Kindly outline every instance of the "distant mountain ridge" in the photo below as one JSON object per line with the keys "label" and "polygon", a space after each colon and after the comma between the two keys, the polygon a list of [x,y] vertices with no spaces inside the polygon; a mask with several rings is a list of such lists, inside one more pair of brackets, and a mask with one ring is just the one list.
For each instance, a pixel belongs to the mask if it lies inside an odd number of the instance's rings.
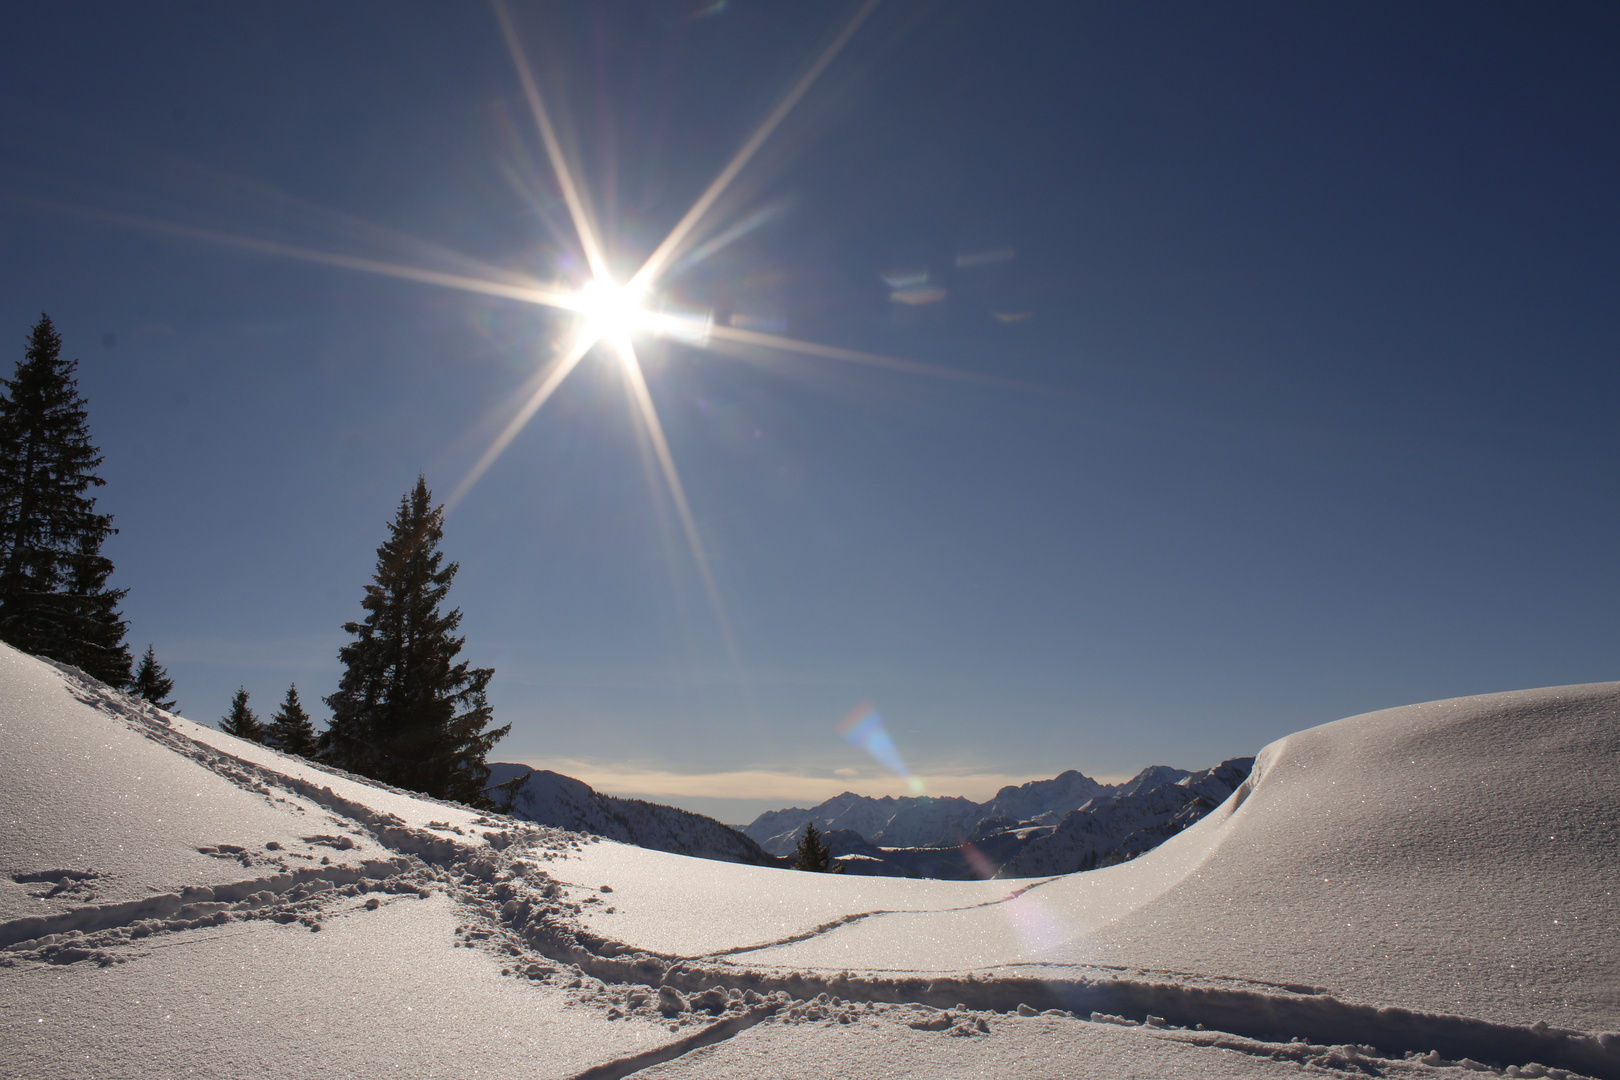
{"label": "distant mountain ridge", "polygon": [[1149,769],[1109,797],[1067,813],[1050,833],[1031,836],[1001,867],[998,877],[1030,877],[1062,874],[1130,860],[1182,831],[1225,801],[1251,773],[1255,759],[1246,757],[1228,760],[1212,768],[1168,779],[1168,775],[1183,771],[1162,768],[1157,777],[1148,777]]}
{"label": "distant mountain ridge", "polygon": [[673,807],[598,793],[581,781],[553,772],[510,763],[489,763],[491,787],[528,773],[529,781],[519,793],[511,815],[553,827],[595,834],[606,838],[656,850],[714,860],[764,866],[782,866],[782,861],[766,853],[756,842],[736,830],[708,817]]}
{"label": "distant mountain ridge", "polygon": [[876,798],[845,792],[809,809],[795,807],[763,813],[742,830],[771,854],[790,855],[805,825],[813,821],[821,832],[851,830],[873,844],[883,847],[929,847],[959,844],[963,838],[973,839],[981,822],[990,830],[998,821],[1054,826],[1068,813],[1098,799],[1107,799],[1183,778],[1190,773],[1165,766],[1151,766],[1123,785],[1105,785],[1072,769],[1053,778],[1004,787],[982,804],[961,797],[891,796]]}
{"label": "distant mountain ridge", "polygon": [[762,866],[787,866],[806,823],[814,822],[850,874],[952,879],[1053,876],[1126,861],[1158,845],[1207,814],[1232,794],[1252,770],[1254,758],[1236,758],[1199,772],[1152,765],[1125,783],[1107,786],[1072,769],[1052,778],[1003,788],[983,804],[961,797],[868,797],[846,792],[810,809],[794,808],[766,812],[741,831],[705,816],[673,807],[598,793],[578,779],[513,763],[491,763],[491,786],[528,774],[529,782],[519,793],[512,815],[548,825],[676,854]]}
{"label": "distant mountain ridge", "polygon": [[804,825],[813,820],[822,831],[852,830],[874,844],[889,847],[929,846],[952,843],[956,834],[982,817],[983,806],[961,797],[869,797],[845,792],[809,810],[792,808],[764,813],[742,831],[772,854],[791,855]]}
{"label": "distant mountain ridge", "polygon": [[1068,770],[1049,780],[1034,781],[1018,786],[1004,786],[985,806],[985,817],[1005,817],[1017,821],[1034,821],[1080,807],[1090,800],[1109,794],[1114,789],[1074,770]]}
{"label": "distant mountain ridge", "polygon": [[1168,839],[1222,803],[1248,777],[1254,758],[1235,758],[1196,773],[1165,766],[1150,766],[1126,783],[1108,786],[1071,769],[1052,779],[1005,787],[984,804],[958,797],[868,797],[846,792],[810,809],[791,808],[763,813],[742,831],[769,853],[790,857],[806,824],[814,822],[836,856],[846,856],[847,873],[889,876],[962,878],[1048,876],[1126,861]]}

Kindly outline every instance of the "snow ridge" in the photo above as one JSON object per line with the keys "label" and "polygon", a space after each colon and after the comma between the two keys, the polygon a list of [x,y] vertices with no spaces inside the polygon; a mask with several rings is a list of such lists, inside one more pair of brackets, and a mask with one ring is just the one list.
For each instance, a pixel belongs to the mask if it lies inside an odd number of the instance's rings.
{"label": "snow ridge", "polygon": [[[409,797],[157,713],[79,677],[0,650],[0,759],[10,767],[0,804],[14,828],[0,842],[9,910],[30,912],[0,921],[0,1010],[10,1069],[31,1077],[80,1074],[78,1043],[44,1038],[43,1017],[63,1008],[81,1035],[94,1015],[115,1029],[109,1054],[128,1055],[133,1026],[118,987],[158,994],[176,970],[203,979],[208,956],[226,955],[232,982],[246,953],[330,932],[361,954],[404,948],[414,961],[399,1013],[431,994],[437,972],[472,959],[501,993],[533,995],[524,1015],[559,999],[596,1024],[584,1038],[600,1055],[546,1077],[622,1077],[658,1064],[705,1076],[718,1050],[735,1042],[781,1047],[790,1028],[813,1024],[818,1041],[844,1029],[874,1056],[929,1033],[989,1046],[1006,1036],[1019,1054],[1072,1032],[1119,1033],[1122,1060],[1166,1046],[1233,1051],[1257,1071],[1267,1059],[1332,1072],[1422,1078],[1438,1067],[1526,1076],[1620,1078],[1620,1035],[1525,1021],[1523,1003],[1473,990],[1474,1012],[1413,1005],[1414,968],[1368,956],[1376,978],[1341,991],[1299,981],[1322,971],[1321,943],[1343,915],[1283,924],[1295,899],[1308,915],[1338,901],[1321,867],[1380,887],[1345,910],[1361,925],[1385,910],[1410,861],[1477,877],[1496,851],[1534,842],[1537,872],[1560,884],[1551,913],[1579,924],[1542,938],[1558,970],[1583,970],[1586,1015],[1603,1018],[1601,966],[1576,968],[1613,929],[1571,884],[1612,891],[1613,830],[1588,814],[1614,786],[1602,771],[1573,776],[1569,763],[1611,760],[1620,728],[1620,686],[1571,688],[1413,707],[1305,731],[1267,747],[1253,771],[1237,765],[1137,789],[1135,799],[1176,787],[1207,801],[1236,780],[1237,790],[1217,809],[1133,863],[1026,884],[844,878],[690,859]],[[52,837],[46,827],[72,817],[75,801],[146,778],[165,814],[180,814],[193,797],[230,812],[193,814],[179,831],[142,820],[152,845],[93,866],[70,853],[95,850],[93,834]],[[1213,951],[1203,960],[1160,960],[1187,942],[1211,944],[1205,928],[1178,942],[1164,927],[1177,917],[1219,927],[1245,953],[1281,945],[1285,978]],[[43,800],[40,761],[72,745],[76,799]],[[1497,795],[1501,776],[1480,767],[1516,745],[1536,785]],[[163,1033],[185,1055],[230,1011],[203,1010]],[[1411,939],[1461,974],[1450,923]],[[1103,960],[1150,925],[1153,968]],[[355,1003],[330,1019],[351,1033],[383,1019],[383,1010]],[[1515,918],[1545,899],[1522,893],[1474,918]],[[132,897],[129,866],[170,886]],[[433,1060],[440,1066],[471,1050],[450,1033]],[[1246,1074],[1211,1054],[1191,1075]],[[312,1073],[285,1056],[300,1077],[332,1074],[342,1060],[323,1056]],[[1524,835],[1510,834],[1525,810],[1543,814]],[[1258,934],[1243,922],[1247,909],[1271,919]],[[114,1005],[104,1014],[83,1011],[100,994]],[[153,1065],[124,1075],[171,1075],[174,1067]],[[219,1075],[264,1075],[267,1070],[237,1065]],[[1502,819],[1476,819],[1510,797]],[[1212,888],[1226,909],[1200,897]]]}

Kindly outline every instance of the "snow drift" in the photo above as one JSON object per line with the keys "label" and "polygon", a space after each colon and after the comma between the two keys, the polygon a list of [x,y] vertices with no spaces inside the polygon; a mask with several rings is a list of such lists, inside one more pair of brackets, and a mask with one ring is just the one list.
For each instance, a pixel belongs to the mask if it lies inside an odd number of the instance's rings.
{"label": "snow drift", "polygon": [[0,649],[0,1076],[415,1076],[702,1077],[869,1075],[1297,1075],[1298,1069],[1424,1077],[1441,1068],[1620,1078],[1620,963],[1615,954],[1620,856],[1620,684],[1526,691],[1387,710],[1303,731],[1266,747],[1238,791],[1204,819],[1130,863],[1066,877],[960,882],[838,877],[681,857],[484,814],[382,788],[161,713],[71,671]]}

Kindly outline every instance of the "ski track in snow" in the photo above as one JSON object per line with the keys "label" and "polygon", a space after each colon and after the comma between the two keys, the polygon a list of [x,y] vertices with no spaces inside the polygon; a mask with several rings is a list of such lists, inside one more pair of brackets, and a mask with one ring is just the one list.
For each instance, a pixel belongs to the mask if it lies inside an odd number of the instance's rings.
{"label": "ski track in snow", "polygon": [[[700,959],[720,959],[797,943],[824,935],[848,925],[870,918],[899,913],[892,910],[879,909],[849,914],[799,933],[769,941],[730,948],[702,954]],[[1016,899],[1043,882],[1037,882],[1017,889],[1005,896],[972,904],[934,909],[938,911],[961,911],[997,905]]]}
{"label": "ski track in snow", "polygon": [[[10,880],[51,910],[0,922],[0,978],[51,968],[123,968],[180,944],[253,933],[257,923],[295,924],[316,932],[341,919],[347,933],[400,902],[443,896],[455,905],[454,947],[475,950],[514,985],[554,995],[613,1021],[629,1021],[646,1046],[570,1073],[580,1079],[680,1074],[684,1062],[717,1075],[747,1075],[748,1049],[763,1031],[803,1027],[869,1033],[874,1049],[933,1033],[975,1040],[1064,1024],[1077,1041],[1133,1039],[1131,1054],[1199,1052],[1211,1075],[1227,1075],[1229,1056],[1360,1075],[1429,1075],[1435,1068],[1490,1069],[1513,1076],[1580,1075],[1620,1080],[1620,1036],[1342,1000],[1318,986],[1252,977],[1009,955],[997,962],[923,971],[912,965],[833,967],[813,951],[854,933],[903,940],[904,934],[1075,888],[1068,880],[951,883],[820,877],[664,855],[417,797],[248,744],[137,702],[73,670],[6,652],[7,686],[27,682],[36,700],[55,679],[79,705],[208,771],[297,825],[293,835],[255,845],[218,842],[192,847],[218,869],[209,884],[171,883],[144,896],[91,904],[102,871],[82,864],[24,868],[21,845],[1,851]],[[1099,909],[1097,925],[1114,925],[1188,878],[1226,838],[1219,830],[1254,792],[1266,758],[1222,809],[1109,881],[1141,880],[1156,857],[1168,869],[1128,901]],[[729,933],[745,939],[766,923],[798,926],[785,933],[702,951],[649,947],[665,896],[642,879],[686,882],[692,890],[673,901],[686,914],[664,937],[704,939],[703,921],[725,922],[729,905],[756,904]],[[10,1051],[0,1054],[0,1075],[73,1074],[44,1060],[18,1064]],[[650,905],[644,915],[627,914],[622,938],[608,931],[618,905]],[[853,904],[867,896],[902,900],[890,907]],[[28,721],[13,710],[0,735]],[[255,873],[224,876],[230,864]]]}

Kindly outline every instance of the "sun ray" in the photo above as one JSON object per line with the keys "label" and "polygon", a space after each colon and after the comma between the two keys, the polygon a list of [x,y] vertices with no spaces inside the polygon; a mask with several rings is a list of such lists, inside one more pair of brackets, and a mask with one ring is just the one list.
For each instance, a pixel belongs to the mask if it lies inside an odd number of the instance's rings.
{"label": "sun ray", "polygon": [[576,291],[547,286],[537,281],[527,284],[514,274],[514,280],[503,282],[386,261],[349,255],[289,243],[240,235],[220,230],[165,221],[132,214],[12,194],[2,194],[7,201],[206,242],[352,270],[573,311],[579,310],[580,300]]}
{"label": "sun ray", "polygon": [[758,347],[841,361],[946,380],[996,386],[1004,388],[1022,388],[1023,384],[1010,380],[882,355],[840,348],[716,323],[708,328],[709,337]]}
{"label": "sun ray", "polygon": [[669,267],[667,272],[669,276],[676,276],[689,267],[697,265],[783,214],[790,204],[785,200],[780,200],[750,214],[745,218],[694,248]]}
{"label": "sun ray", "polygon": [[[1009,380],[714,323],[711,314],[694,315],[665,307],[653,290],[660,278],[683,264],[675,262],[723,194],[797,106],[876,8],[880,0],[865,0],[747,139],[631,278],[621,285],[615,280],[581,179],[565,151],[520,41],[506,0],[491,0],[495,15],[589,269],[589,279],[555,287],[501,268],[490,267],[486,277],[345,254],[206,228],[0,193],[0,198],[237,248],[569,311],[577,316],[563,346],[514,395],[523,402],[451,492],[445,508],[456,507],[592,349],[601,344],[619,358],[640,441],[657,464],[727,650],[739,673],[743,666],[735,634],[671,450],[631,338],[646,333],[703,346],[710,340],[954,381],[1008,387],[1020,386]],[[761,224],[773,210],[760,211],[697,250],[707,255]]]}
{"label": "sun ray", "polygon": [[493,6],[532,115],[535,120],[550,163],[556,176],[592,275],[596,280],[607,280],[611,274],[595,229],[593,219],[573,175],[527,59],[518,40],[516,30],[504,0],[492,0]]}
{"label": "sun ray", "polygon": [[639,408],[630,379],[621,379],[620,384],[632,421],[629,426],[633,437],[661,548],[665,555],[672,598],[675,602],[683,634],[690,649],[694,642],[686,592],[680,588],[674,568],[681,562],[682,552],[678,549],[685,539],[677,541],[669,501],[665,496],[665,481],[653,451],[652,442],[645,425],[636,418]]}
{"label": "sun ray", "polygon": [[576,335],[570,347],[531,379],[529,386],[533,387],[523,405],[458,484],[445,502],[446,511],[453,509],[471,489],[533,416],[596,343],[597,339],[588,333],[582,332]]}
{"label": "sun ray", "polygon": [[738,645],[707,555],[696,526],[685,491],[637,357],[628,338],[620,338],[612,343],[620,357],[624,374],[639,412],[675,507],[710,604],[733,662],[740,672],[742,665]]}
{"label": "sun ray", "polygon": [[708,212],[713,204],[792,110],[876,7],[880,0],[867,0],[759,126],[629,281],[630,288],[649,286],[655,282],[681,243]]}

